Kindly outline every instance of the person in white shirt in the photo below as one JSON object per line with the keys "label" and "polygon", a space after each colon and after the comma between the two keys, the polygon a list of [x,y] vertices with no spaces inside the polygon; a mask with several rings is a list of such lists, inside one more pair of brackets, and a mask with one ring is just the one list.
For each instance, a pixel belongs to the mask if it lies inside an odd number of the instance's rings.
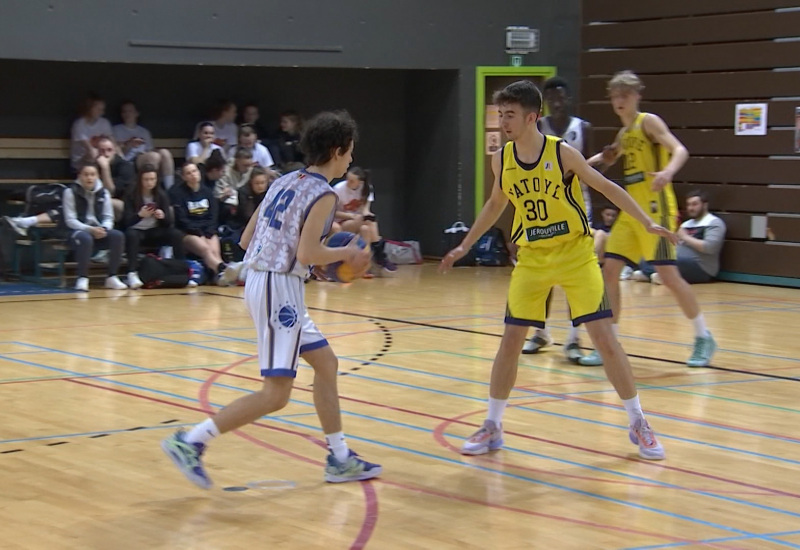
{"label": "person in white shirt", "polygon": [[237,143],[238,128],[235,122],[237,114],[237,108],[234,102],[227,100],[222,100],[218,105],[214,114],[214,118],[213,122],[215,131],[215,138],[214,143],[221,147],[224,153],[232,146]]}
{"label": "person in white shirt", "polygon": [[113,126],[113,136],[122,151],[122,157],[128,161],[135,162],[138,172],[145,166],[152,166],[156,168],[162,182],[167,190],[174,184],[174,158],[168,149],[155,150],[151,134],[147,129],[138,124],[139,113],[133,101],[127,100],[120,105],[120,117],[124,123]]}
{"label": "person in white shirt", "polygon": [[228,159],[233,158],[239,148],[244,148],[251,151],[253,162],[258,165],[268,170],[275,164],[273,159],[268,149],[262,144],[258,142],[258,137],[254,128],[248,124],[244,124],[239,127],[237,145],[233,145],[228,152]]}
{"label": "person in white shirt", "polygon": [[186,163],[197,164],[203,164],[214,150],[220,150],[224,157],[224,152],[220,146],[215,143],[215,127],[213,122],[203,122],[198,125],[195,133],[194,140],[187,144],[185,156]]}
{"label": "person in white shirt", "polygon": [[338,198],[332,233],[346,231],[364,236],[372,247],[374,261],[384,272],[391,273],[397,270],[396,265],[387,258],[384,250],[385,242],[380,235],[377,218],[371,211],[371,205],[374,200],[374,193],[369,181],[369,172],[359,167],[351,167],[346,174],[346,178],[332,187]]}
{"label": "person in white shirt", "polygon": [[104,116],[106,105],[104,99],[91,94],[84,102],[80,118],[76,119],[71,128],[71,167],[77,171],[84,163],[92,163],[98,157],[97,142],[101,137],[113,137],[112,125]]}

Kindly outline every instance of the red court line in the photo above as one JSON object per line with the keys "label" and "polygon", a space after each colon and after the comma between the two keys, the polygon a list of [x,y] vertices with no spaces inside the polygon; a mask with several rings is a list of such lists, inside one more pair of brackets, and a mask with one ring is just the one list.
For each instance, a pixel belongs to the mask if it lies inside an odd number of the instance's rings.
{"label": "red court line", "polygon": [[177,372],[185,372],[197,370],[206,370],[207,367],[195,367],[191,368],[184,368],[177,370],[164,369],[158,370],[138,371],[124,372],[105,374],[100,373],[96,374],[89,374],[77,376],[73,376],[33,379],[21,380],[1,381],[0,385],[19,384],[38,382],[65,381],[70,381],[79,379],[94,378],[109,378],[123,376],[149,374],[159,374]]}
{"label": "red court line", "polygon": [[[379,512],[377,493],[369,482],[360,484],[364,495],[365,503],[364,519],[355,540],[350,546],[350,550],[359,550],[364,548],[371,537],[377,524]],[[217,379],[231,369],[257,357],[254,355],[237,361],[214,372],[201,386],[199,393],[199,401],[202,408],[209,414],[213,413],[208,397],[209,391]],[[239,431],[234,431],[233,433],[258,445],[289,456],[324,467],[323,463],[297,455],[261,441]],[[319,439],[297,432],[296,434],[313,443],[326,449],[327,445]],[[254,423],[262,427],[271,427],[261,423]]]}
{"label": "red court line", "polygon": [[[608,457],[645,464],[650,467],[679,472],[685,474],[722,482],[779,495],[800,498],[800,494],[791,493],[702,472],[650,461],[645,461],[625,455],[621,455],[539,437],[517,432],[506,431],[507,434],[522,438]],[[442,421],[451,421],[449,418],[424,412],[344,396],[340,396],[341,400],[353,402]],[[250,380],[260,380],[252,377],[226,372],[225,375]],[[475,428],[481,427],[477,424],[458,420],[453,423]],[[312,390],[296,386],[295,390],[311,392]],[[210,373],[214,370],[206,368]]]}
{"label": "red court line", "polygon": [[[531,511],[478,500],[456,494],[395,482],[379,479],[373,481],[412,491],[457,501],[538,517],[607,530],[644,535],[673,542],[696,543],[700,541],[684,539],[667,535],[596,523],[583,520]],[[67,380],[73,383],[147,400],[198,412],[207,412],[201,408],[169,401],[116,388],[98,385],[77,380]],[[235,433],[241,437],[255,444],[276,452],[309,463],[320,464],[314,460],[271,445],[245,433]],[[261,423],[254,423],[254,425],[264,428],[300,436],[307,440],[316,439],[311,436],[297,432]],[[350,550],[361,549],[365,546],[355,546],[365,529],[374,527],[377,522],[377,514],[372,517],[366,516],[371,521],[365,521],[357,539]],[[720,548],[728,548],[720,545],[710,545]],[[361,483],[362,488],[371,483]],[[245,357],[240,363],[251,359]],[[375,494],[373,489],[370,493]],[[231,375],[231,373],[220,373]],[[303,388],[296,388],[311,391]]]}

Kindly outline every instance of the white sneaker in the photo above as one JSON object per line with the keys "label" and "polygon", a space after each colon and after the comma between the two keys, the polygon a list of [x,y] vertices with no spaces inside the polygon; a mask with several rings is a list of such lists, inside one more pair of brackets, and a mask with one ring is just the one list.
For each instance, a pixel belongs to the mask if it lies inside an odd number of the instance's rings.
{"label": "white sneaker", "polygon": [[638,281],[639,282],[650,282],[650,280],[646,274],[644,274],[644,272],[640,270],[634,270],[630,277],[630,280]]}
{"label": "white sneaker", "polygon": [[533,354],[538,353],[541,349],[553,344],[553,340],[548,330],[537,329],[533,337],[525,341],[522,352],[524,354]]}
{"label": "white sneaker", "polygon": [[137,272],[129,272],[127,276],[127,284],[129,288],[134,289],[138,289],[142,287],[143,283],[139,277]]}
{"label": "white sneaker", "polygon": [[89,292],[89,279],[86,277],[79,277],[76,281],[75,288],[76,290],[84,292]]}
{"label": "white sneaker", "polygon": [[235,262],[227,265],[226,269],[218,276],[217,283],[220,286],[230,286],[235,285],[238,280],[240,272],[244,266],[244,262]]}
{"label": "white sneaker", "polygon": [[19,235],[23,237],[26,237],[28,233],[27,228],[23,226],[20,222],[20,218],[16,217],[3,216],[3,218],[8,225],[13,230]]}
{"label": "white sneaker", "polygon": [[653,273],[649,281],[653,284],[659,285],[663,285],[663,281],[659,273],[655,272],[656,273]]}
{"label": "white sneaker", "polygon": [[105,280],[105,288],[109,289],[118,290],[124,290],[128,288],[128,286],[120,280],[118,276],[114,275],[109,277]]}
{"label": "white sneaker", "polygon": [[186,286],[189,288],[194,288],[198,286],[198,283],[194,280],[189,280],[189,281]]}
{"label": "white sneaker", "polygon": [[620,275],[620,280],[629,280],[631,277],[633,273],[633,269],[629,266],[626,265],[623,269]]}
{"label": "white sneaker", "polygon": [[494,421],[485,420],[482,427],[469,438],[462,446],[461,453],[467,455],[478,455],[500,449],[503,444],[503,437],[502,426],[497,426]]}

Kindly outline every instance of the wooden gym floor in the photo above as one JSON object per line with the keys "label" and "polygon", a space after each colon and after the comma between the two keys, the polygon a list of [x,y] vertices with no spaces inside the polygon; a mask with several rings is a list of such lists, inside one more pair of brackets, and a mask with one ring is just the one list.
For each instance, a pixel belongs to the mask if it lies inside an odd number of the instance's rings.
{"label": "wooden gym floor", "polygon": [[[464,458],[455,451],[484,418],[490,365],[499,340],[509,269],[501,268],[460,269],[444,277],[428,265],[401,268],[399,276],[343,285],[312,283],[306,289],[312,314],[341,358],[340,389],[345,427],[352,448],[385,467],[383,479],[363,484],[326,485],[322,480],[322,438],[311,402],[309,367],[301,367],[291,404],[277,415],[214,441],[205,460],[216,487],[207,493],[188,483],[161,452],[157,443],[175,428],[196,423],[210,411],[259,386],[254,331],[241,299],[242,288],[131,292],[93,290],[87,297],[74,294],[2,298],[0,325],[0,548],[152,549],[305,548],[441,549],[800,548],[800,404],[800,291],[722,283],[695,287],[720,348],[710,369],[687,369],[693,332],[664,287],[625,281],[622,341],[633,362],[644,406],[668,453],[666,462],[642,462],[627,439],[625,414],[600,369],[571,366],[562,359],[560,345],[520,360],[519,378],[505,419],[506,448],[485,457]],[[562,343],[567,327],[563,294],[557,294],[551,332]]]}

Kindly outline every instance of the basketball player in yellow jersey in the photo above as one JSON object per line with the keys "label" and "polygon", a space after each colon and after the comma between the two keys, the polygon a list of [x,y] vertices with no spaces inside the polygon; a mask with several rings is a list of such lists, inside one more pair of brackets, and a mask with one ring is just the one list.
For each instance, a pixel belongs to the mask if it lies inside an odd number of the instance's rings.
{"label": "basketball player in yellow jersey", "polygon": [[[613,145],[589,159],[589,165],[612,164],[621,156],[624,162],[623,186],[630,195],[654,222],[674,230],[677,220],[677,204],[671,181],[673,176],[685,163],[689,155],[686,149],[657,115],[638,111],[643,86],[639,78],[631,71],[623,71],[612,77],[608,87],[612,104],[623,125]],[[647,232],[632,216],[622,211],[607,240],[603,274],[614,314],[614,329],[617,330],[621,307],[619,277],[625,263],[638,264],[642,258],[654,265],[664,284],[672,292],[686,317],[693,322],[695,333],[694,351],[686,363],[690,367],[708,367],[717,345],[707,327],[692,288],[681,276],[676,265],[675,247],[668,240]]]}
{"label": "basketball player in yellow jersey", "polygon": [[495,93],[493,100],[498,107],[502,128],[511,141],[492,157],[494,180],[492,194],[461,244],[446,255],[439,268],[446,272],[497,220],[510,200],[520,215],[521,224],[511,237],[519,246],[518,261],[511,276],[503,336],[492,367],[488,416],[482,427],[466,441],[462,448],[462,454],[475,455],[498,449],[503,445],[502,416],[516,379],[518,361],[529,326],[543,328],[545,320],[545,303],[551,288],[558,284],[566,292],[574,325],[585,324],[592,341],[603,357],[607,376],[622,400],[629,419],[631,441],[639,446],[640,457],[653,460],[664,459],[664,451],[643,414],[628,358],[613,333],[611,321],[612,313],[606,297],[578,179],[600,192],[635,219],[650,233],[675,240],[673,233],[653,222],[628,194],[588,165],[582,154],[556,137],[543,135],[537,127],[543,99],[537,87],[529,81],[518,81]]}

